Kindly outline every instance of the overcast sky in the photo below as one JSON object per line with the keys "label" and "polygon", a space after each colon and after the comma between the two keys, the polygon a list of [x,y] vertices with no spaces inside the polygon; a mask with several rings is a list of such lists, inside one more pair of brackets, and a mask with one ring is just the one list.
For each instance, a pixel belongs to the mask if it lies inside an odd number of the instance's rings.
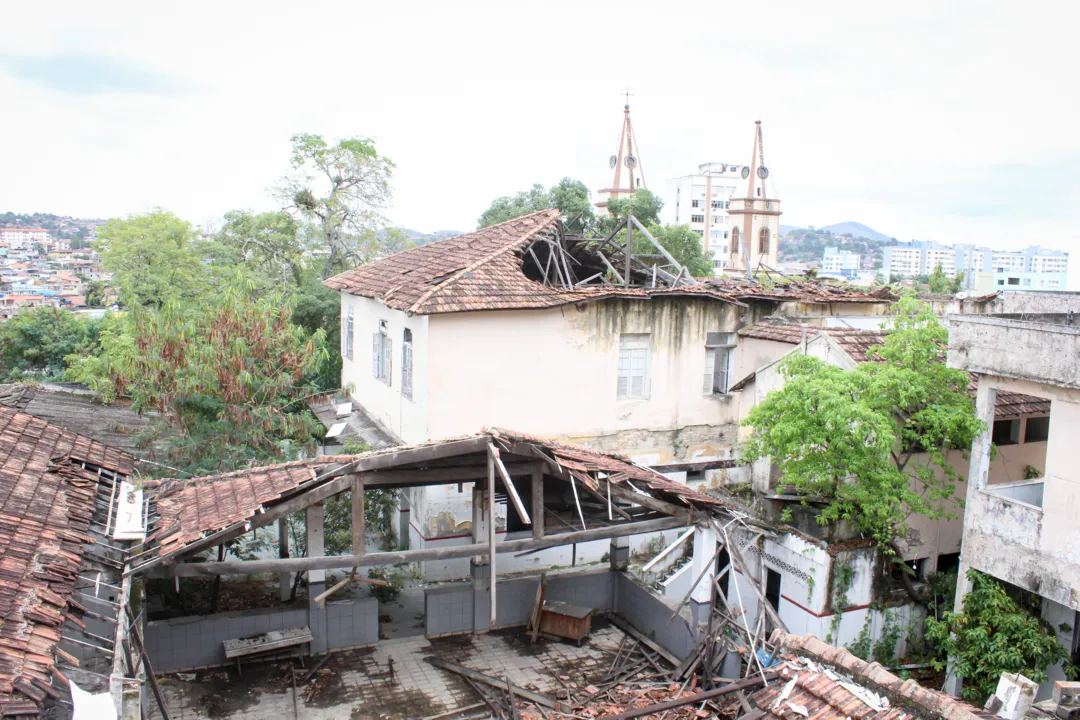
{"label": "overcast sky", "polygon": [[1080,41],[1080,4],[1073,2],[908,2],[900,4],[807,2],[591,3],[306,2],[60,3],[4,2],[5,34],[0,50],[1,209],[109,217],[161,206],[203,224],[234,208],[273,209],[268,189],[287,169],[289,138],[295,132],[368,136],[396,163],[392,223],[425,231],[471,229],[492,198],[571,175],[595,189],[609,185],[608,159],[617,142],[626,85],[647,184],[653,189],[707,161],[749,162],[754,119],[763,121],[766,159],[790,226],[856,220],[901,239],[977,242],[1003,247],[1034,243],[1080,251]]}

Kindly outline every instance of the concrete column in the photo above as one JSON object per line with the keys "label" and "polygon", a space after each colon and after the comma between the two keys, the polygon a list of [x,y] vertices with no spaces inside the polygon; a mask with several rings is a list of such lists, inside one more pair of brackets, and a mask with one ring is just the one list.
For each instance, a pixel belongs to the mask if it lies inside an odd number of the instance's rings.
{"label": "concrete column", "polygon": [[630,537],[620,537],[610,539],[609,560],[611,571],[623,571],[627,570],[630,553]]}
{"label": "concrete column", "polygon": [[[693,538],[693,552],[691,572],[692,579],[702,577],[692,591],[690,598],[691,615],[697,626],[708,622],[711,606],[713,582],[717,572],[715,558],[718,543],[717,532],[710,526],[697,526]],[[695,628],[695,633],[701,632],[701,628]]]}
{"label": "concrete column", "polygon": [[[485,556],[475,556],[471,559],[470,570],[473,587],[473,628],[475,633],[487,633],[490,629],[490,567]],[[478,485],[473,488],[472,507],[472,543],[486,543],[488,539],[488,527],[489,520],[484,489]]]}
{"label": "concrete column", "polygon": [[[997,392],[996,386],[988,382],[986,377],[980,375],[976,398],[976,416],[985,423],[986,429],[973,440],[967,479],[967,486],[965,507],[974,508],[976,494],[987,486],[992,446],[992,433]],[[964,553],[964,545],[962,540],[954,608],[955,612],[962,612],[964,597],[973,589],[966,575],[972,566]],[[958,698],[962,687],[962,678],[955,676],[951,662],[948,667],[944,691]],[[969,513],[965,513],[964,520],[965,532],[980,520]]]}
{"label": "concrete column", "polygon": [[[288,518],[283,518],[278,521],[279,547],[279,558],[289,558],[289,541]],[[280,599],[283,601],[288,601],[291,595],[292,579],[292,574],[288,572],[279,573]]]}

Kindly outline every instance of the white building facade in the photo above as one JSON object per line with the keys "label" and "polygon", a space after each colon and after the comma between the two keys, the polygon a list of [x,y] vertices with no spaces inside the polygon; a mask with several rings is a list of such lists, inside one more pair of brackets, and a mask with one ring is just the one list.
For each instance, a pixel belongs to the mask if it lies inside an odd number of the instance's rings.
{"label": "white building facade", "polygon": [[698,166],[697,173],[668,180],[664,200],[663,221],[668,224],[687,224],[702,240],[702,244],[712,255],[715,274],[720,276],[726,268],[729,256],[730,234],[731,226],[729,212],[731,200],[745,183],[741,177],[742,165],[717,162],[710,162]]}
{"label": "white building facade", "polygon": [[1034,245],[1018,251],[1005,251],[967,244],[948,246],[929,241],[885,247],[883,253],[883,272],[884,276],[899,275],[904,278],[931,274],[939,265],[947,276],[953,276],[963,271],[965,289],[986,292],[1007,290],[1063,291],[1067,289],[1068,253]]}
{"label": "white building facade", "polygon": [[18,249],[31,247],[36,243],[45,243],[49,241],[49,235],[47,230],[39,228],[0,228],[0,242],[5,242],[9,248]]}
{"label": "white building facade", "polygon": [[861,257],[858,253],[833,247],[827,247],[823,254],[821,269],[821,274],[852,278],[857,277],[860,269]]}

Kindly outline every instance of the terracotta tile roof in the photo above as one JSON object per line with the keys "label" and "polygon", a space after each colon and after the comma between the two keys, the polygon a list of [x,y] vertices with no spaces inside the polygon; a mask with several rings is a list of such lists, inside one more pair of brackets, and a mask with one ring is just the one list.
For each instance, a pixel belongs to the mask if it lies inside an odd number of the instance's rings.
{"label": "terracotta tile roof", "polygon": [[[860,363],[869,361],[868,350],[882,342],[888,331],[850,328],[807,326],[806,339],[811,339],[823,333],[828,335],[855,361]],[[740,336],[796,344],[802,341],[802,328],[800,324],[785,318],[769,317],[739,331]],[[994,416],[1003,418],[1027,414],[1049,414],[1051,404],[1049,400],[1024,394],[998,390]],[[732,389],[740,389],[752,380],[754,376],[747,376],[734,385]],[[973,374],[969,391],[974,397],[977,380]]]}
{"label": "terracotta tile roof", "polygon": [[900,720],[904,718],[947,718],[951,720],[984,720],[993,716],[945,694],[923,687],[915,679],[903,680],[876,663],[868,663],[856,657],[845,648],[836,648],[811,635],[797,636],[776,630],[771,637],[772,643],[779,647],[783,661],[778,668],[779,680],[749,695],[750,702],[769,716],[783,720]]}
{"label": "terracotta tile roof", "polygon": [[724,502],[694,490],[683,484],[673,481],[653,470],[636,464],[622,455],[567,445],[509,430],[495,429],[491,431],[504,438],[510,438],[534,444],[547,451],[572,475],[594,490],[598,491],[597,476],[603,476],[616,484],[627,482],[638,489],[688,505],[728,507]]}
{"label": "terracotta tile roof", "polygon": [[466,234],[412,248],[330,278],[325,283],[328,287],[362,297],[378,299],[391,308],[413,314],[434,314],[482,310],[539,309],[612,298],[644,299],[656,296],[694,296],[736,303],[744,299],[813,302],[817,303],[840,302],[878,303],[894,301],[896,297],[881,291],[871,292],[839,284],[805,280],[785,280],[783,285],[765,285],[727,278],[711,278],[676,287],[641,287],[585,286],[572,289],[550,287],[528,277],[523,270],[523,256],[531,243],[545,233],[562,233],[558,210],[543,210]]}
{"label": "terracotta tile roof", "polygon": [[55,650],[60,640],[67,607],[81,566],[83,545],[94,541],[88,533],[99,481],[97,474],[81,467],[84,461],[127,476],[134,469],[131,456],[12,408],[0,407],[0,621],[0,715],[8,703],[39,702],[46,694],[42,687],[51,687]]}
{"label": "terracotta tile roof", "polygon": [[[261,509],[297,492],[332,466],[341,465],[360,459],[388,455],[451,442],[466,438],[451,438],[407,447],[400,446],[358,455],[320,456],[312,459],[252,468],[215,476],[147,484],[147,488],[157,488],[156,501],[158,518],[147,540],[159,542],[158,558],[180,554],[188,544],[254,517]],[[617,484],[627,482],[640,490],[687,507],[727,507],[722,501],[700,493],[620,456],[557,443],[516,432],[498,429],[468,437],[488,435],[492,438],[530,443],[556,460],[568,472],[594,490],[598,490],[597,477],[601,473]]]}
{"label": "terracotta tile roof", "polygon": [[818,304],[839,303],[893,303],[898,299],[889,286],[877,288],[860,287],[837,281],[816,278],[794,277],[779,277],[752,283],[744,278],[726,276],[703,279],[703,283],[722,292],[731,294],[741,300],[769,300],[777,302],[798,302]]}

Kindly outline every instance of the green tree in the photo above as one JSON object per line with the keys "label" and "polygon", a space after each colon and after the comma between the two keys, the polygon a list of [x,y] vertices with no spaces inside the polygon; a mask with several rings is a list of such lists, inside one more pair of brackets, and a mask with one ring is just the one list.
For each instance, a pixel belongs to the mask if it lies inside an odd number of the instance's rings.
{"label": "green tree", "polygon": [[214,268],[229,281],[239,272],[249,278],[260,289],[280,292],[283,286],[300,287],[306,266],[305,254],[308,249],[303,240],[299,225],[293,217],[283,212],[254,213],[244,210],[226,212],[224,225],[212,238],[199,243],[199,251],[208,265]]}
{"label": "green tree", "polygon": [[292,157],[293,175],[283,179],[279,192],[286,211],[316,223],[319,228],[321,243],[327,255],[322,274],[324,278],[397,250],[401,234],[379,234],[386,223],[380,212],[389,205],[391,195],[390,180],[394,167],[391,161],[378,153],[372,140],[358,137],[342,139],[332,144],[317,134],[299,134],[292,137]]}
{"label": "green tree", "polygon": [[206,287],[204,269],[193,246],[197,231],[191,224],[161,208],[147,213],[128,216],[124,219],[112,219],[100,228],[93,247],[101,254],[103,267],[113,274],[115,284],[119,286],[121,303],[129,307],[144,305],[160,308],[172,300],[192,299]]}
{"label": "green tree", "polygon": [[[703,249],[701,239],[688,225],[671,225],[665,226],[653,225],[649,229],[651,233],[670,254],[684,266],[693,277],[713,276],[714,272],[711,254]],[[655,249],[643,239],[635,239],[635,249],[643,253],[655,253]]]}
{"label": "green tree", "polygon": [[0,377],[7,381],[17,380],[27,375],[32,375],[42,379],[55,379],[61,376],[65,368],[64,359],[87,343],[93,343],[100,328],[98,322],[55,307],[43,307],[24,310],[6,322],[0,324]]}
{"label": "green tree", "polygon": [[340,322],[341,297],[339,292],[329,289],[313,275],[309,273],[294,295],[292,321],[313,335],[321,331],[325,336],[325,345],[328,352],[320,357],[315,376],[315,383],[318,388],[325,391],[335,390],[340,387],[342,362],[341,351]]}
{"label": "green tree", "polygon": [[659,224],[659,216],[664,204],[662,199],[647,189],[640,189],[628,197],[609,200],[606,208],[611,216],[601,219],[599,230],[601,234],[607,235],[621,222],[626,219],[628,213],[632,213],[637,220],[646,227]]}
{"label": "green tree", "polygon": [[486,227],[534,212],[554,208],[559,210],[567,224],[567,230],[572,233],[583,234],[593,227],[595,218],[589,190],[583,182],[568,177],[562,179],[558,184],[547,189],[541,184],[534,184],[529,190],[520,192],[513,196],[503,196],[495,199],[478,219],[478,228]]}
{"label": "green tree", "polygon": [[262,461],[292,456],[299,450],[312,450],[318,424],[303,402],[317,390],[313,382],[321,356],[326,354],[323,332],[308,333],[291,322],[291,306],[283,296],[255,297],[250,287],[237,284],[193,304],[170,302],[159,308],[139,308],[109,324],[101,333],[98,349],[74,357],[66,378],[87,384],[109,400],[123,394],[131,398],[136,409],[156,408],[180,431],[168,442],[170,459],[188,472],[199,473],[233,469],[252,459]]}
{"label": "green tree", "polygon": [[106,288],[104,281],[88,281],[85,285],[86,288],[85,293],[86,304],[91,307],[100,307],[105,304]]}
{"label": "green tree", "polygon": [[872,538],[887,557],[897,555],[896,540],[907,535],[907,519],[914,513],[936,518],[953,514],[955,485],[961,479],[946,455],[955,448],[965,452],[985,424],[976,418],[965,372],[946,366],[943,355],[948,333],[929,308],[907,292],[896,305],[891,329],[881,345],[870,350],[870,360],[848,371],[803,354],[791,354],[780,365],[786,383],[753,409],[744,423],[754,429],[742,452],[749,462],[769,457],[778,465],[783,481],[802,495],[826,498],[816,518],[821,525],[848,520],[855,531]]}
{"label": "green tree", "polygon": [[[941,654],[931,662],[937,670],[944,670],[947,660],[953,661],[955,673],[963,679],[962,697],[981,706],[995,690],[1002,673],[1021,673],[1039,684],[1047,679],[1046,668],[1059,662],[1067,661],[1068,655],[1053,631],[1038,615],[1037,599],[1033,608],[1025,607],[1012,598],[1003,586],[990,576],[971,570],[967,573],[973,589],[964,596],[962,613],[946,612],[942,621],[929,616],[926,621],[927,642]],[[1077,669],[1066,662],[1066,672],[1074,677]]]}

